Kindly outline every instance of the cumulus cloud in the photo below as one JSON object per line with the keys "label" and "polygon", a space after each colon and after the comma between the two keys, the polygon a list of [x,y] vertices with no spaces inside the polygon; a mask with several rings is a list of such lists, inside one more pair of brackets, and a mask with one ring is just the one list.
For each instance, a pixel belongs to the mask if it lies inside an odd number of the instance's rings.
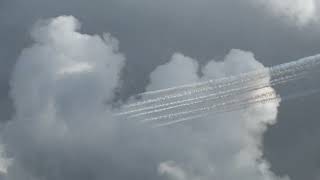
{"label": "cumulus cloud", "polygon": [[155,90],[162,88],[168,88],[173,86],[187,84],[192,82],[196,82],[198,80],[198,76],[197,74],[199,66],[197,62],[193,59],[189,57],[184,56],[183,54],[177,53],[172,56],[172,57],[170,62],[166,64],[158,66],[151,74],[150,77],[150,81],[152,82],[156,82],[158,83],[153,83],[148,85],[147,89],[148,91]]}
{"label": "cumulus cloud", "polygon": [[184,171],[172,161],[168,161],[166,162],[160,163],[158,170],[161,175],[165,175],[172,179],[173,180],[186,180],[186,175]]}
{"label": "cumulus cloud", "polygon": [[[14,69],[11,85],[12,89],[11,94],[14,102],[16,114],[13,121],[8,125],[7,129],[8,133],[6,137],[9,145],[14,154],[19,154],[25,151],[22,155],[25,158],[31,158],[37,150],[42,151],[44,158],[50,158],[50,151],[58,151],[58,153],[65,150],[71,153],[73,148],[79,148],[77,142],[86,147],[102,138],[107,142],[109,137],[108,134],[111,130],[110,114],[108,110],[110,105],[104,103],[111,101],[114,96],[114,90],[118,85],[120,71],[124,64],[124,56],[119,53],[116,41],[110,35],[105,34],[102,38],[96,35],[88,35],[79,33],[80,23],[74,18],[70,16],[63,16],[52,19],[39,22],[34,28],[32,35],[35,44],[23,51]],[[47,160],[41,160],[37,158],[33,166],[39,166]],[[18,162],[22,160],[17,158],[16,163],[24,168],[24,163],[30,163],[29,159],[24,162]],[[50,170],[55,171],[54,167],[50,166],[49,164],[43,164]],[[19,134],[25,136],[21,140]],[[29,146],[21,142],[26,142]],[[60,165],[56,164],[56,169]]]}
{"label": "cumulus cloud", "polygon": [[[9,155],[13,157],[12,165],[8,167],[5,179],[10,180],[30,179],[34,180],[101,179],[138,179],[206,180],[219,179],[236,180],[240,179],[253,180],[275,180],[282,179],[271,172],[269,163],[263,157],[263,136],[269,125],[275,123],[278,106],[277,102],[266,104],[254,105],[248,109],[235,112],[222,114],[218,116],[213,115],[174,127],[168,128],[152,129],[146,125],[141,125],[128,120],[113,118],[112,101],[115,95],[115,90],[120,84],[119,74],[125,63],[125,58],[118,50],[118,41],[108,34],[103,36],[83,34],[79,32],[80,24],[76,19],[70,16],[62,16],[37,23],[32,33],[34,44],[30,47],[23,50],[14,69],[11,85],[11,95],[14,102],[15,112],[14,119],[5,126],[2,135],[2,140]],[[151,81],[147,88],[149,90],[156,89],[198,81],[202,79],[217,78],[225,76],[234,75],[254,69],[264,68],[262,64],[256,61],[252,53],[239,50],[232,50],[223,61],[211,61],[204,67],[200,68],[196,60],[181,54],[175,54],[168,63],[158,67],[150,76]]]}
{"label": "cumulus cloud", "polygon": [[1,175],[6,174],[7,172],[8,167],[11,165],[12,161],[10,158],[8,158],[5,152],[5,149],[3,145],[1,143],[0,148],[0,178],[1,180]]}
{"label": "cumulus cloud", "polygon": [[280,0],[282,1],[276,0],[258,0],[260,1],[255,1],[264,5],[269,9],[270,9],[272,13],[289,18],[291,21],[295,22],[300,25],[305,25],[311,22],[318,20],[319,6],[317,0]]}
{"label": "cumulus cloud", "polygon": [[[269,125],[275,123],[277,112],[278,103],[269,103],[271,104],[256,105],[246,110],[238,112],[228,113],[218,116],[211,115],[195,122],[190,123],[193,128],[187,137],[197,141],[194,146],[190,147],[191,153],[187,160],[178,162],[172,161],[167,161],[160,164],[159,169],[160,173],[175,180],[186,179],[254,179],[288,179],[288,177],[279,178],[270,171],[270,164],[263,157],[262,141],[264,133]],[[197,79],[210,79],[219,78],[264,68],[264,66],[255,59],[253,53],[239,50],[231,50],[229,54],[225,57],[223,61],[211,61],[201,69],[203,76]],[[160,68],[155,70],[154,74],[160,74],[173,75],[171,70],[175,68],[175,73],[179,76],[185,72],[180,70],[174,57],[170,62]],[[198,66],[190,66],[187,77],[192,77],[191,73],[196,74]],[[152,84],[156,87],[166,81],[166,77],[159,82],[153,81],[149,86],[152,90]],[[183,58],[187,64],[191,62],[190,58]]]}

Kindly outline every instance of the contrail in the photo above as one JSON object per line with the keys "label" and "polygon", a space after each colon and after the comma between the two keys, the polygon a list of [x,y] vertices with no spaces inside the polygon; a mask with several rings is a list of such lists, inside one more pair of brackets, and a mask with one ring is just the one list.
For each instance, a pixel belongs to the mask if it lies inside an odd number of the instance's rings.
{"label": "contrail", "polygon": [[[213,83],[215,84],[218,83],[230,80],[236,80],[240,77],[244,77],[246,76],[251,77],[255,75],[258,75],[265,72],[268,73],[269,70],[267,69],[262,69],[264,70],[259,70],[247,72],[232,76],[226,77],[221,78],[216,80],[210,80],[202,82],[190,84],[163,89],[160,90],[150,91],[138,94],[138,96],[150,95],[157,94],[164,92],[172,91],[174,90],[178,90],[200,86],[209,85]],[[308,65],[308,63],[300,62],[302,63],[296,62],[291,62],[289,63],[283,64],[273,67],[272,67],[268,69],[273,69],[274,72],[279,71],[281,71],[289,67],[290,66],[299,66]],[[311,57],[307,57],[310,58],[314,58],[317,56],[313,56]],[[305,60],[303,59],[302,59],[298,61]]]}
{"label": "contrail", "polygon": [[[224,104],[217,105],[210,108],[204,108],[198,109],[194,111],[187,111],[180,113],[175,113],[167,115],[160,116],[152,118],[149,118],[141,121],[146,122],[148,122],[160,120],[165,119],[175,118],[186,114],[195,113],[199,110],[200,111],[210,111],[216,109],[216,107],[221,108],[228,108],[233,107],[232,105],[240,106],[239,107],[239,109],[242,109],[246,107],[246,104],[249,105],[256,102],[268,100],[269,93],[265,94],[266,93],[263,94],[258,96],[252,97],[248,99],[237,101],[230,101]],[[319,92],[319,89],[315,89],[317,90],[313,90],[305,92],[305,91],[301,93],[296,93],[292,95],[283,97],[286,99],[299,97],[308,95],[313,94]],[[222,110],[222,112],[225,112],[225,110]],[[189,117],[186,117],[187,120]],[[213,111],[211,112],[215,112],[217,111]],[[274,97],[270,98],[273,99],[273,98]],[[260,98],[263,97],[262,99]],[[239,104],[237,103],[240,102]],[[184,119],[185,119],[185,118],[181,118]]]}
{"label": "contrail", "polygon": [[[212,80],[186,85],[178,86],[166,89],[146,92],[138,94],[139,95],[157,94],[158,93],[170,91],[175,90],[179,90],[192,87],[205,85],[209,84],[214,83],[224,82],[228,80],[236,80],[240,77],[244,77],[247,76],[251,77],[256,74],[260,74],[262,70],[257,70],[259,71],[252,71],[228,77],[221,78],[216,80]],[[268,68],[272,72],[269,74],[273,75],[272,74],[277,72],[282,71],[289,69],[302,69],[302,67],[307,66],[311,67],[315,65],[318,65],[320,62],[319,63],[320,54],[318,55],[312,56],[295,61],[278,65]],[[262,72],[266,72],[269,70],[267,69],[263,69]]]}
{"label": "contrail", "polygon": [[194,94],[204,92],[211,90],[213,90],[213,87],[203,87],[201,88],[188,91],[185,91],[181,93],[172,94],[170,95],[165,95],[160,97],[154,98],[139,102],[123,106],[125,107],[123,108],[128,108],[138,106],[144,105],[161,101],[164,101],[170,99],[177,98]]}
{"label": "contrail", "polygon": [[207,106],[191,110],[173,113],[165,115],[149,118],[140,121],[143,122],[148,122],[155,121],[163,119],[170,119],[178,117],[184,115],[192,114],[197,113],[204,112],[217,109],[218,108],[222,108],[239,103],[243,102],[244,104],[249,102],[252,101],[258,101],[264,99],[268,99],[268,98],[276,96],[275,92],[272,90],[273,91],[266,92],[258,95],[243,99],[233,100],[225,102],[218,104]]}
{"label": "contrail", "polygon": [[[239,75],[222,78],[215,80],[211,80],[199,83],[180,86],[175,87],[162,90],[153,91],[139,94],[141,96],[149,94],[155,95],[176,90],[183,90],[187,88],[184,92],[170,95],[164,95],[160,97],[154,98],[149,99],[135,103],[129,104],[124,106],[124,108],[128,108],[132,107],[139,106],[166,100],[169,99],[181,97],[211,90],[225,88],[233,85],[263,78],[267,78],[269,76],[273,77],[282,75],[285,73],[293,73],[296,71],[305,71],[316,68],[314,67],[319,65],[320,54],[315,56],[308,57],[300,60],[271,67],[267,69],[260,70],[243,73]],[[188,90],[188,88],[193,88],[192,90]]]}
{"label": "contrail", "polygon": [[231,108],[226,110],[222,110],[213,112],[208,112],[206,113],[193,116],[185,117],[186,118],[181,118],[177,120],[170,121],[163,123],[159,123],[151,127],[156,128],[168,126],[180,123],[187,121],[189,121],[205,117],[211,114],[216,115],[223,113],[230,112],[231,112],[244,109],[249,107],[254,104],[263,104],[271,102],[275,102],[279,101],[279,97],[273,97],[273,98],[261,100],[261,101],[254,102],[249,104],[249,103],[244,107],[245,106],[240,106],[233,108]]}
{"label": "contrail", "polygon": [[[222,113],[244,109],[243,107],[238,107],[234,109],[230,109],[229,111],[211,112],[206,113],[193,116],[188,116],[190,117],[183,118],[176,120],[157,124],[151,127],[155,128],[159,128],[162,127],[169,126],[187,121],[195,120],[201,118],[205,117],[211,114],[213,115],[217,115],[218,113]],[[320,89],[315,89],[307,92],[297,93],[288,96],[282,97],[278,97],[272,98],[258,102],[259,103],[266,103],[275,101],[279,101],[279,98],[282,100],[280,101],[287,101],[289,100],[307,96],[318,93],[320,92]],[[247,107],[246,108],[250,107],[250,105]]]}
{"label": "contrail", "polygon": [[[147,96],[155,96],[148,99],[143,100],[139,102],[129,104],[122,107],[122,112],[117,113],[116,116],[121,116],[125,115],[129,118],[140,119],[140,123],[156,122],[164,120],[169,121],[162,125],[173,124],[197,117],[207,113],[219,113],[241,109],[256,103],[263,103],[279,99],[278,95],[270,87],[281,85],[299,79],[304,78],[313,73],[319,71],[320,55],[316,55],[298,60],[293,62],[287,63],[256,71],[247,72],[236,76],[232,76],[188,85],[174,87],[162,90],[148,92],[138,95]],[[250,93],[259,94],[253,96]],[[258,91],[264,91],[262,94]]]}
{"label": "contrail", "polygon": [[[269,95],[270,97],[265,96],[267,97],[256,99],[251,100],[253,101],[247,101],[237,104],[233,104],[233,106],[229,106],[227,107],[223,105],[219,106],[212,106],[201,108],[191,111],[187,111],[180,113],[175,114],[167,116],[162,116],[158,118],[150,118],[145,120],[139,121],[142,123],[147,123],[156,122],[164,120],[168,120],[173,119],[173,120],[177,117],[184,115],[189,115],[184,118],[192,117],[192,114],[201,114],[209,112],[212,113],[219,113],[232,111],[235,108],[233,107],[238,107],[239,109],[243,109],[250,105],[251,104],[255,104],[261,102],[270,101],[268,100],[278,98],[277,95]],[[232,104],[233,103],[229,104],[232,105]]]}
{"label": "contrail", "polygon": [[[190,84],[179,86],[174,87],[160,90],[150,91],[138,94],[138,96],[152,95],[175,90],[179,90],[187,88],[192,88],[200,86],[204,86],[212,84],[217,84],[221,82],[238,78],[240,76],[249,76],[249,74],[254,73],[261,73],[259,72],[247,72],[245,73],[239,74],[236,76],[225,77],[214,80],[210,80],[197,83]],[[266,71],[266,70],[267,69],[263,70]]]}
{"label": "contrail", "polygon": [[[148,111],[140,113],[134,114],[128,117],[129,118],[138,117],[140,116],[152,114],[158,112],[162,112],[167,110],[176,109],[174,108],[184,107],[188,106],[202,103],[208,101],[218,100],[222,100],[225,98],[231,97],[233,96],[240,95],[244,93],[253,92],[251,91],[261,90],[261,89],[270,87],[270,85],[268,82],[257,87],[241,88],[235,89],[231,91],[225,92],[222,95],[218,96],[216,96],[220,94],[213,94],[196,98],[190,99],[187,100],[192,102],[188,103],[184,103],[173,106],[170,106],[165,108],[161,108],[155,109],[151,111]],[[291,80],[295,80],[296,78],[291,78],[286,79],[279,79],[273,83],[271,84],[274,85],[279,84],[287,82]],[[238,90],[246,90],[246,92],[240,91]],[[234,92],[232,93],[229,92]]]}
{"label": "contrail", "polygon": [[[130,105],[125,105],[124,108],[128,108],[132,107],[139,106],[166,100],[191,95],[198,93],[209,91],[225,88],[236,84],[243,83],[250,81],[256,80],[259,78],[268,78],[269,76],[266,69],[262,72],[251,72],[250,75],[252,76],[249,76],[245,79],[241,79],[241,75],[223,78],[213,81],[214,80],[206,82],[208,83],[202,83],[205,85],[204,87],[194,88],[190,86],[193,89],[167,95],[163,95],[159,97],[149,99],[135,103],[129,104]],[[234,78],[238,78],[231,81],[230,80]],[[228,81],[224,82],[224,80],[229,80],[229,83]],[[247,76],[250,73],[246,73]],[[211,83],[214,82],[216,83]]]}
{"label": "contrail", "polygon": [[133,110],[120,113],[116,114],[119,115],[124,115],[135,114],[130,116],[131,117],[132,117],[144,115],[151,114],[155,112],[159,112],[176,108],[186,106],[192,105],[204,102],[205,101],[213,100],[217,100],[233,96],[240,95],[249,91],[253,91],[268,87],[277,85],[291,81],[301,78],[303,78],[307,73],[299,73],[301,74],[286,75],[288,76],[281,77],[277,79],[274,79],[269,82],[266,82],[255,85],[249,85],[242,87],[216,93],[214,93],[207,95],[200,96],[183,100],[173,101],[173,102],[161,104],[143,108]]}

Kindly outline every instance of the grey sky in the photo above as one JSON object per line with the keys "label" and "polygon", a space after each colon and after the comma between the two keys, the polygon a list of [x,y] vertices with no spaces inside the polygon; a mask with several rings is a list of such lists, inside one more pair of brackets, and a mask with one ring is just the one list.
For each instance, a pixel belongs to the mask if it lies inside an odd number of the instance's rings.
{"label": "grey sky", "polygon": [[[301,27],[271,14],[266,10],[254,5],[248,0],[244,1],[230,0],[206,0],[192,1],[172,0],[156,1],[138,0],[134,1],[126,0],[94,0],[90,1],[78,0],[58,1],[42,0],[0,0],[0,121],[8,121],[14,112],[8,95],[11,70],[22,49],[31,45],[29,33],[32,26],[38,20],[63,15],[73,15],[81,21],[83,27],[81,31],[91,34],[100,34],[104,32],[109,32],[120,41],[120,51],[125,53],[127,64],[122,75],[124,85],[119,94],[122,99],[134,94],[143,91],[149,80],[149,75],[158,65],[166,63],[176,51],[199,60],[201,65],[213,58],[221,61],[229,50],[234,48],[246,50],[253,52],[258,60],[269,66],[293,60],[320,52],[320,25],[313,23]],[[285,103],[281,106],[279,112],[278,124],[269,130],[265,139],[266,158],[270,161],[275,172],[289,174],[293,180],[307,179],[317,180],[320,166],[320,144],[318,140],[320,125],[318,111],[317,112],[320,97]]]}

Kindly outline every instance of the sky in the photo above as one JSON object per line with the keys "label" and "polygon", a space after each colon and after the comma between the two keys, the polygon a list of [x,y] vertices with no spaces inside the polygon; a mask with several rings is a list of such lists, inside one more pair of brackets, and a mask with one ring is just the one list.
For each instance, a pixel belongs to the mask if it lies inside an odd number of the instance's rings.
{"label": "sky", "polygon": [[[158,1],[136,0],[96,0],[88,1],[76,0],[58,1],[40,0],[0,0],[0,117],[1,123],[0,178],[7,180],[24,179],[36,180],[69,179],[161,179],[184,180],[207,179],[287,179],[298,180],[303,179],[318,180],[320,176],[320,144],[318,140],[320,124],[318,118],[317,106],[320,96],[265,106],[252,107],[249,111],[227,114],[215,119],[206,118],[199,124],[188,124],[181,127],[156,131],[117,121],[112,116],[112,104],[116,102],[122,104],[131,96],[149,90],[153,90],[210,78],[217,78],[235,74],[255,68],[261,68],[279,64],[320,53],[320,38],[319,3],[315,0],[246,0],[242,1],[230,0],[202,0],[196,1],[168,0]],[[235,123],[233,117],[239,117]]]}

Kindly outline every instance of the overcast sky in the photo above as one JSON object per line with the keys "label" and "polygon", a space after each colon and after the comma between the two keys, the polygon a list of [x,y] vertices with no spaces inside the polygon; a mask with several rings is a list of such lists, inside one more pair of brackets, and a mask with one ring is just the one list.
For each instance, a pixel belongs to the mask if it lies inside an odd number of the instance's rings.
{"label": "overcast sky", "polygon": [[[201,79],[198,75],[198,69],[206,77],[218,77],[222,75],[205,73],[210,70],[217,70],[212,60],[225,62],[228,67],[240,67],[241,63],[261,68],[259,62],[266,66],[275,65],[320,53],[320,22],[318,18],[320,14],[320,6],[318,0],[285,0],[280,2],[276,0],[184,0],[164,0],[160,1],[140,0],[55,0],[0,0],[0,113],[2,142],[7,146],[7,155],[12,161],[12,165],[7,167],[8,175],[3,175],[4,179],[50,180],[55,179],[165,179],[209,179],[213,177],[228,178],[257,178],[242,172],[233,172],[239,176],[213,175],[200,168],[211,163],[212,157],[205,163],[197,153],[221,153],[216,149],[210,146],[182,153],[177,152],[179,148],[190,148],[193,140],[197,140],[197,136],[216,136],[208,132],[199,135],[195,133],[188,141],[179,136],[169,141],[169,134],[180,136],[187,134],[189,129],[177,134],[170,132],[163,137],[156,133],[149,139],[139,140],[134,146],[129,136],[142,137],[151,133],[147,131],[138,133],[126,126],[110,125],[115,123],[100,124],[100,120],[90,125],[73,121],[73,119],[91,119],[90,114],[97,114],[96,119],[110,115],[92,109],[99,106],[94,101],[100,98],[110,100],[119,99],[124,100],[137,93],[143,92],[147,89],[155,89],[171,85],[186,83]],[[277,123],[271,126],[266,132],[261,131],[259,135],[263,139],[262,159],[268,161],[272,168],[268,172],[285,178],[286,175],[293,180],[307,179],[320,180],[320,144],[318,138],[320,134],[320,126],[318,110],[320,95],[282,103],[277,110]],[[69,54],[84,61],[84,68],[88,59],[95,59],[95,65],[104,65],[103,59],[110,59],[110,69],[97,69],[93,75],[66,78],[56,86],[59,93],[53,97],[57,102],[61,101],[60,114],[50,117],[68,122],[72,132],[68,132],[70,140],[61,142],[54,134],[64,134],[60,128],[52,128],[54,132],[44,133],[48,124],[38,124],[42,117],[53,112],[48,110],[43,110],[40,106],[51,104],[44,100],[34,100],[33,96],[41,99],[51,99],[51,91],[39,95],[33,95],[51,88],[52,72],[69,72],[68,64],[50,63],[54,61],[62,62],[60,54]],[[228,57],[243,52],[251,60],[240,62],[228,63]],[[93,86],[92,93],[97,93],[92,99],[78,98],[87,95],[88,90],[67,94],[75,88],[89,87]],[[100,143],[104,141],[101,136],[122,136],[111,131],[128,131],[120,138],[106,138],[106,146]],[[95,135],[86,136],[87,128],[96,128],[101,125],[111,126],[105,129],[99,127]],[[79,43],[74,33],[78,31],[80,35],[88,36],[90,40]],[[81,107],[69,102],[76,99],[78,103],[89,102],[90,106]],[[72,16],[75,20],[56,19],[56,26],[53,19],[63,15]],[[147,147],[148,142],[156,139],[160,141],[156,147]],[[185,71],[177,74],[170,72],[177,67],[184,67]],[[178,162],[187,155],[198,156],[192,160]],[[105,33],[111,33],[103,40],[96,38],[95,33],[101,36]],[[47,25],[34,25],[41,20],[47,20]],[[235,73],[241,72],[247,69],[233,68]],[[133,155],[127,155],[126,148],[132,149]],[[271,108],[269,116],[274,117],[275,110]],[[216,162],[222,164],[229,160],[223,159]],[[231,167],[223,169],[228,172],[235,169]],[[241,52],[229,51],[241,48]],[[104,85],[102,77],[108,77]],[[175,145],[174,139],[182,141]],[[145,147],[143,152],[137,144]],[[84,143],[78,143],[79,139],[84,139]],[[81,28],[77,26],[75,22],[81,23]],[[24,121],[23,118],[36,120]],[[180,76],[189,78],[180,80]],[[45,130],[36,131],[37,127]],[[175,175],[168,173],[175,170]],[[35,136],[46,136],[39,139]],[[44,56],[48,52],[52,56]],[[215,140],[218,145],[221,140]],[[153,164],[159,164],[154,169]],[[84,135],[77,134],[84,131]],[[171,76],[165,78],[164,74]],[[221,117],[227,119],[231,117]]]}

